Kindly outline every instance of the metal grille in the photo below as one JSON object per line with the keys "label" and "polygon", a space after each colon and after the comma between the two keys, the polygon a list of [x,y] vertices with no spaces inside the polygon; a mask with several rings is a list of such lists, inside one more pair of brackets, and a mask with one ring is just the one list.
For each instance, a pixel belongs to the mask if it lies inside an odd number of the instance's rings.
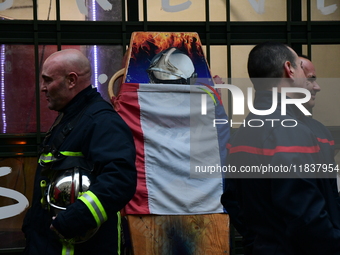
{"label": "metal grille", "polygon": [[[58,50],[64,45],[121,45],[125,51],[130,39],[131,33],[135,31],[154,31],[183,32],[192,31],[198,33],[202,42],[206,47],[206,58],[210,62],[212,46],[222,45],[227,47],[227,76],[231,77],[232,70],[231,47],[235,45],[253,45],[265,40],[279,41],[288,44],[298,53],[302,53],[302,45],[306,45],[309,57],[312,52],[312,45],[330,44],[335,45],[340,44],[340,21],[311,21],[311,0],[286,0],[286,21],[253,21],[231,21],[230,5],[233,0],[225,0],[225,21],[210,21],[210,9],[214,1],[205,0],[205,21],[192,22],[168,21],[148,21],[148,0],[144,0],[141,11],[137,0],[127,0],[121,2],[121,21],[73,21],[61,20],[60,0],[55,0],[56,20],[38,20],[38,5],[37,0],[33,0],[33,20],[0,20],[0,38],[1,44],[21,44],[34,45],[35,53],[35,67],[37,107],[37,132],[32,140],[32,135],[20,138],[27,138],[27,142],[23,151],[23,156],[31,156],[36,155],[38,145],[43,137],[40,133],[39,84],[39,61],[38,46],[43,45],[57,45]],[[7,142],[0,144],[0,156],[15,156],[8,147],[7,141],[17,139],[17,136],[6,134],[0,134],[0,140]],[[332,127],[331,130],[336,140],[337,146],[340,142],[339,127]],[[302,4],[307,9],[307,20],[302,20]],[[23,147],[25,145],[10,145]]]}

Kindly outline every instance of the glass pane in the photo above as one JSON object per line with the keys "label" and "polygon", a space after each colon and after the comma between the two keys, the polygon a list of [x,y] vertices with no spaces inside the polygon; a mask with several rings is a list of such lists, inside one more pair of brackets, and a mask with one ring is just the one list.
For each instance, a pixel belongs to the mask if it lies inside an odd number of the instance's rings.
{"label": "glass pane", "polygon": [[316,95],[316,103],[313,109],[313,117],[322,123],[326,126],[340,126],[340,114],[338,110],[340,107],[339,95],[340,93],[340,85],[339,87],[340,78],[320,78],[316,80],[319,85],[321,90]]}
{"label": "glass pane", "polygon": [[317,98],[316,105],[313,109],[313,117],[321,122],[327,126],[340,126],[340,113],[336,110],[333,109],[340,109],[340,102],[338,99],[340,92],[340,87],[339,85],[340,77],[338,69],[340,56],[340,45],[312,45],[312,61],[315,67],[316,73],[318,79],[317,80],[321,90],[316,97]]}
{"label": "glass pane", "polygon": [[[213,77],[215,77],[214,81],[216,85],[217,84],[222,82],[227,83],[228,79],[227,80],[228,75],[227,68],[228,70],[227,53],[227,46],[223,45],[213,45],[215,46],[210,46],[210,68],[212,76]],[[221,94],[221,97],[226,113],[228,113],[228,93],[224,90],[220,90]],[[221,79],[216,78],[216,76],[220,77]]]}
{"label": "glass pane", "polygon": [[104,0],[101,1],[93,0],[73,1],[65,0],[60,0],[61,14],[61,20],[77,20],[82,21],[80,20],[103,21],[122,21],[122,15],[121,0],[110,0],[112,1]]}
{"label": "glass pane", "polygon": [[[232,84],[240,88],[245,95],[247,92],[247,87],[253,87],[248,77],[247,66],[248,55],[251,50],[254,46],[252,45],[245,46],[232,46],[231,49],[231,70]],[[211,71],[213,76],[218,75],[224,83],[228,83],[227,62],[227,46],[211,46]],[[231,115],[228,109],[228,90],[222,89],[221,91],[223,104],[227,112]],[[245,107],[245,115],[240,115],[230,116],[234,122],[242,122],[243,120],[249,112],[247,107]],[[233,125],[233,127],[238,127],[238,125]]]}
{"label": "glass pane", "polygon": [[248,74],[247,67],[248,56],[251,50],[255,45],[249,45],[245,46],[233,46],[231,47],[232,55],[232,77],[235,78],[249,78]]}
{"label": "glass pane", "polygon": [[[326,0],[328,1],[320,0],[315,0],[311,1],[311,20],[314,21],[336,21],[340,20],[340,10],[339,1],[337,0]],[[307,0],[302,0],[302,8],[303,20],[307,20]]]}
{"label": "glass pane", "polygon": [[239,0],[235,1],[231,1],[231,21],[287,21],[286,1],[280,1],[264,0],[260,1],[250,0]]}
{"label": "glass pane", "polygon": [[33,0],[0,0],[0,18],[11,19],[32,20],[33,18]]}
{"label": "glass pane", "polygon": [[[44,95],[39,92],[40,98],[40,126],[41,132],[47,132],[55,119],[57,115],[57,112],[52,111],[48,109],[48,103]],[[39,75],[40,75],[43,62],[45,61],[47,57],[57,50],[57,46],[53,45],[40,45],[39,48]]]}
{"label": "glass pane", "polygon": [[[148,21],[205,21],[205,0],[188,1],[178,0],[149,0],[147,3],[147,17]],[[236,1],[231,1],[231,21],[286,21],[286,1],[260,1],[238,0]],[[210,21],[226,21],[226,1],[209,1],[210,17]],[[143,20],[143,5],[141,0],[139,3],[140,20]]]}
{"label": "glass pane", "polygon": [[33,184],[35,173],[35,169],[37,165],[37,158],[29,157],[17,157],[13,158],[0,158],[0,170],[3,175],[0,179],[0,185],[3,189],[0,198],[0,207],[7,207],[2,209],[2,212],[0,216],[0,227],[1,235],[0,250],[14,248],[23,248],[25,245],[25,239],[21,229],[24,217],[28,207],[31,202],[33,191]]}
{"label": "glass pane", "polygon": [[63,20],[75,20],[82,21],[87,19],[88,12],[89,10],[89,6],[85,5],[85,2],[89,2],[84,0],[82,1],[77,1],[61,0],[60,3],[60,19]]}
{"label": "glass pane", "polygon": [[325,78],[340,78],[339,70],[340,58],[340,45],[312,45],[312,60],[317,72],[318,77]]}
{"label": "glass pane", "polygon": [[218,21],[225,22],[227,18],[226,11],[227,13],[226,1],[213,1],[215,2],[210,1],[209,9],[210,9],[209,13],[210,19],[210,21]]}
{"label": "glass pane", "polygon": [[[236,86],[241,89],[244,95],[247,95],[247,88],[249,87],[254,88],[248,77],[247,65],[248,57],[249,53],[254,46],[255,45],[249,45],[245,46],[231,46],[232,61],[231,66],[232,75],[231,73],[232,81],[231,79],[232,84]],[[249,112],[247,105],[245,100],[244,105],[244,115],[237,115],[231,116],[234,124],[231,126],[236,129],[243,121]]]}
{"label": "glass pane", "polygon": [[0,79],[1,99],[0,133],[25,133],[36,132],[36,106],[35,83],[35,77],[34,68],[35,64],[34,57],[34,47],[31,45],[0,45]]}
{"label": "glass pane", "polygon": [[[40,20],[56,20],[56,1],[54,0],[48,0],[50,1],[42,0],[37,0],[37,4],[38,8],[37,13],[39,21]],[[74,2],[76,1],[71,1]]]}
{"label": "glass pane", "polygon": [[223,45],[220,45],[216,46],[210,46],[210,67],[213,78],[216,74],[217,75],[222,78],[224,78],[228,77],[227,70],[227,46]]}
{"label": "glass pane", "polygon": [[[182,0],[147,0],[147,20],[150,21],[205,21],[205,0],[197,0],[193,1],[187,0],[188,1]],[[142,1],[139,1],[140,20],[144,20],[143,15],[143,6]],[[190,32],[190,27],[187,32]]]}

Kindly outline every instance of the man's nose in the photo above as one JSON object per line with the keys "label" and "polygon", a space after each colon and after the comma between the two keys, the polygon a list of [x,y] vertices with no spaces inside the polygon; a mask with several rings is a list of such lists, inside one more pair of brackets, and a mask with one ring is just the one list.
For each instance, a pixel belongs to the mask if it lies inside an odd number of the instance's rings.
{"label": "man's nose", "polygon": [[46,84],[45,86],[43,82],[41,82],[40,87],[40,91],[42,92],[47,90]]}
{"label": "man's nose", "polygon": [[321,89],[319,85],[315,80],[313,83],[313,90],[317,92],[321,91]]}

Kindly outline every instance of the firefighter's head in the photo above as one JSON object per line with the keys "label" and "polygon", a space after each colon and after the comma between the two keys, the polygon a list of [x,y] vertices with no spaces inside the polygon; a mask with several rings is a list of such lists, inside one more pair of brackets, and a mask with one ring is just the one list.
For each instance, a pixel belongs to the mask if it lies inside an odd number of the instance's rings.
{"label": "firefighter's head", "polygon": [[42,69],[42,79],[40,87],[41,92],[45,93],[45,94],[49,109],[57,111],[62,111],[67,104],[81,91],[91,84],[91,66],[89,60],[80,51],[73,49],[68,49],[66,50],[58,51],[49,56],[44,63]]}

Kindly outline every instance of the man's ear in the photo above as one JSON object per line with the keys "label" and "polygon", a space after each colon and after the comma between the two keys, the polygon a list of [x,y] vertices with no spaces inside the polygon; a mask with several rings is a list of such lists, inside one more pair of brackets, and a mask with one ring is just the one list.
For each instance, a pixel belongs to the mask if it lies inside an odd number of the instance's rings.
{"label": "man's ear", "polygon": [[294,76],[295,70],[292,65],[290,61],[285,61],[284,66],[284,73],[286,78],[292,78],[293,80]]}
{"label": "man's ear", "polygon": [[75,72],[71,72],[70,74],[69,72],[68,79],[67,77],[69,84],[69,88],[73,88],[76,84],[77,82],[78,76]]}

